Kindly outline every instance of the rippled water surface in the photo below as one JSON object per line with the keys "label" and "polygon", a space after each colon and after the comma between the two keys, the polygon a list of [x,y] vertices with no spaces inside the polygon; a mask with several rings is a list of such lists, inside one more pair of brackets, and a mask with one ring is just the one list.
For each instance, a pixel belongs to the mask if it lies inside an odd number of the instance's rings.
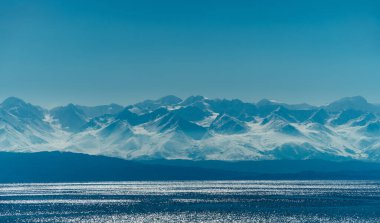
{"label": "rippled water surface", "polygon": [[123,182],[89,183],[24,184],[0,184],[0,222],[151,222],[315,222],[380,222],[380,181],[189,181],[185,182]]}

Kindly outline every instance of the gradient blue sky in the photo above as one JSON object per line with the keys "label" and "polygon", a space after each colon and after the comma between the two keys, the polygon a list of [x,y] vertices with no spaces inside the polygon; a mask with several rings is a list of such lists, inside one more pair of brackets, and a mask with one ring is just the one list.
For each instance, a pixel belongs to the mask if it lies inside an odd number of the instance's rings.
{"label": "gradient blue sky", "polygon": [[70,102],[89,105],[113,102],[128,104],[147,98],[156,98],[169,94],[183,97],[200,94],[212,98],[239,98],[246,101],[256,101],[263,98],[268,98],[291,103],[305,102],[323,104],[344,96],[362,95],[372,102],[380,102],[380,1],[350,0],[340,1],[308,0],[212,1],[202,0],[182,1],[158,0],[118,1],[48,0],[42,1],[1,0],[0,5],[0,100],[10,96],[17,96],[34,103],[49,107]]}

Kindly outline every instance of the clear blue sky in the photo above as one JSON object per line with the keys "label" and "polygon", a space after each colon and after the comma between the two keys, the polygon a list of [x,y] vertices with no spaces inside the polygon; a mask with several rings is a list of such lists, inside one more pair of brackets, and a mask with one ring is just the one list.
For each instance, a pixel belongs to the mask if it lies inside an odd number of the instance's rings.
{"label": "clear blue sky", "polygon": [[263,97],[291,103],[304,102],[322,104],[344,96],[361,95],[374,102],[380,102],[380,1],[320,0],[316,1],[298,0],[217,1],[197,0],[185,1],[151,0],[126,1],[64,0],[1,0],[0,5],[0,99],[15,95],[36,104],[51,106],[70,102],[89,105],[113,102],[128,104],[147,98],[157,98],[171,93],[183,97],[200,94],[213,98],[238,98],[248,101],[257,101]]}

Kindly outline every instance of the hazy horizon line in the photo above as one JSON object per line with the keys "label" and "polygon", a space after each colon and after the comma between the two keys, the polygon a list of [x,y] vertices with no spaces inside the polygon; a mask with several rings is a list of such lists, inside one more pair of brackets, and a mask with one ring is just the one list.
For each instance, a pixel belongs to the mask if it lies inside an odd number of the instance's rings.
{"label": "hazy horizon line", "polygon": [[200,96],[206,99],[215,100],[239,100],[245,103],[249,103],[256,104],[262,101],[267,100],[275,103],[291,105],[300,105],[304,104],[315,107],[321,107],[326,106],[332,103],[343,99],[354,98],[361,98],[365,100],[370,104],[378,105],[380,103],[374,102],[369,102],[366,97],[359,95],[341,97],[322,104],[317,104],[306,102],[301,102],[295,103],[278,100],[270,98],[265,98],[265,97],[255,101],[249,101],[245,100],[235,97],[236,98],[222,97],[208,97],[200,94],[196,95],[196,94],[184,97],[181,97],[174,94],[168,94],[163,96],[155,98],[149,98],[141,100],[136,100],[135,102],[125,103],[120,103],[111,101],[107,103],[89,104],[73,102],[69,102],[58,104],[60,103],[54,103],[55,105],[49,105],[37,103],[19,96],[15,96],[1,97],[0,100],[0,104],[1,104],[8,99],[13,98],[19,99],[27,103],[45,108],[52,109],[58,107],[63,107],[72,104],[78,106],[83,106],[92,107],[106,105],[111,105],[113,104],[125,107],[128,106],[133,105],[147,101],[151,100],[152,101],[156,101],[164,98],[170,96],[174,96],[184,101],[185,100],[191,97],[195,97]]}

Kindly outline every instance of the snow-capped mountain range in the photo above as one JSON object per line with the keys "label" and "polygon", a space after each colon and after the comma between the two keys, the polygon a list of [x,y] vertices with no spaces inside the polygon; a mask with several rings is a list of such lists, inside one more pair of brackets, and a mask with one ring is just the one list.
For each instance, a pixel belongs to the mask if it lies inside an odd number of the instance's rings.
{"label": "snow-capped mountain range", "polygon": [[148,100],[125,107],[115,104],[91,107],[71,104],[49,110],[27,103],[20,99],[12,97],[0,104],[0,150],[22,152],[53,151],[65,151],[104,155],[129,159],[178,159],[201,160],[253,160],[288,159],[316,159],[339,160],[352,159],[374,161],[380,161],[380,106],[369,103],[360,96],[341,99],[325,106],[314,106],[306,104],[291,105],[263,99],[257,103],[247,103],[240,100],[210,99],[200,96],[192,96],[184,100],[174,96],[167,96],[157,100]]}

